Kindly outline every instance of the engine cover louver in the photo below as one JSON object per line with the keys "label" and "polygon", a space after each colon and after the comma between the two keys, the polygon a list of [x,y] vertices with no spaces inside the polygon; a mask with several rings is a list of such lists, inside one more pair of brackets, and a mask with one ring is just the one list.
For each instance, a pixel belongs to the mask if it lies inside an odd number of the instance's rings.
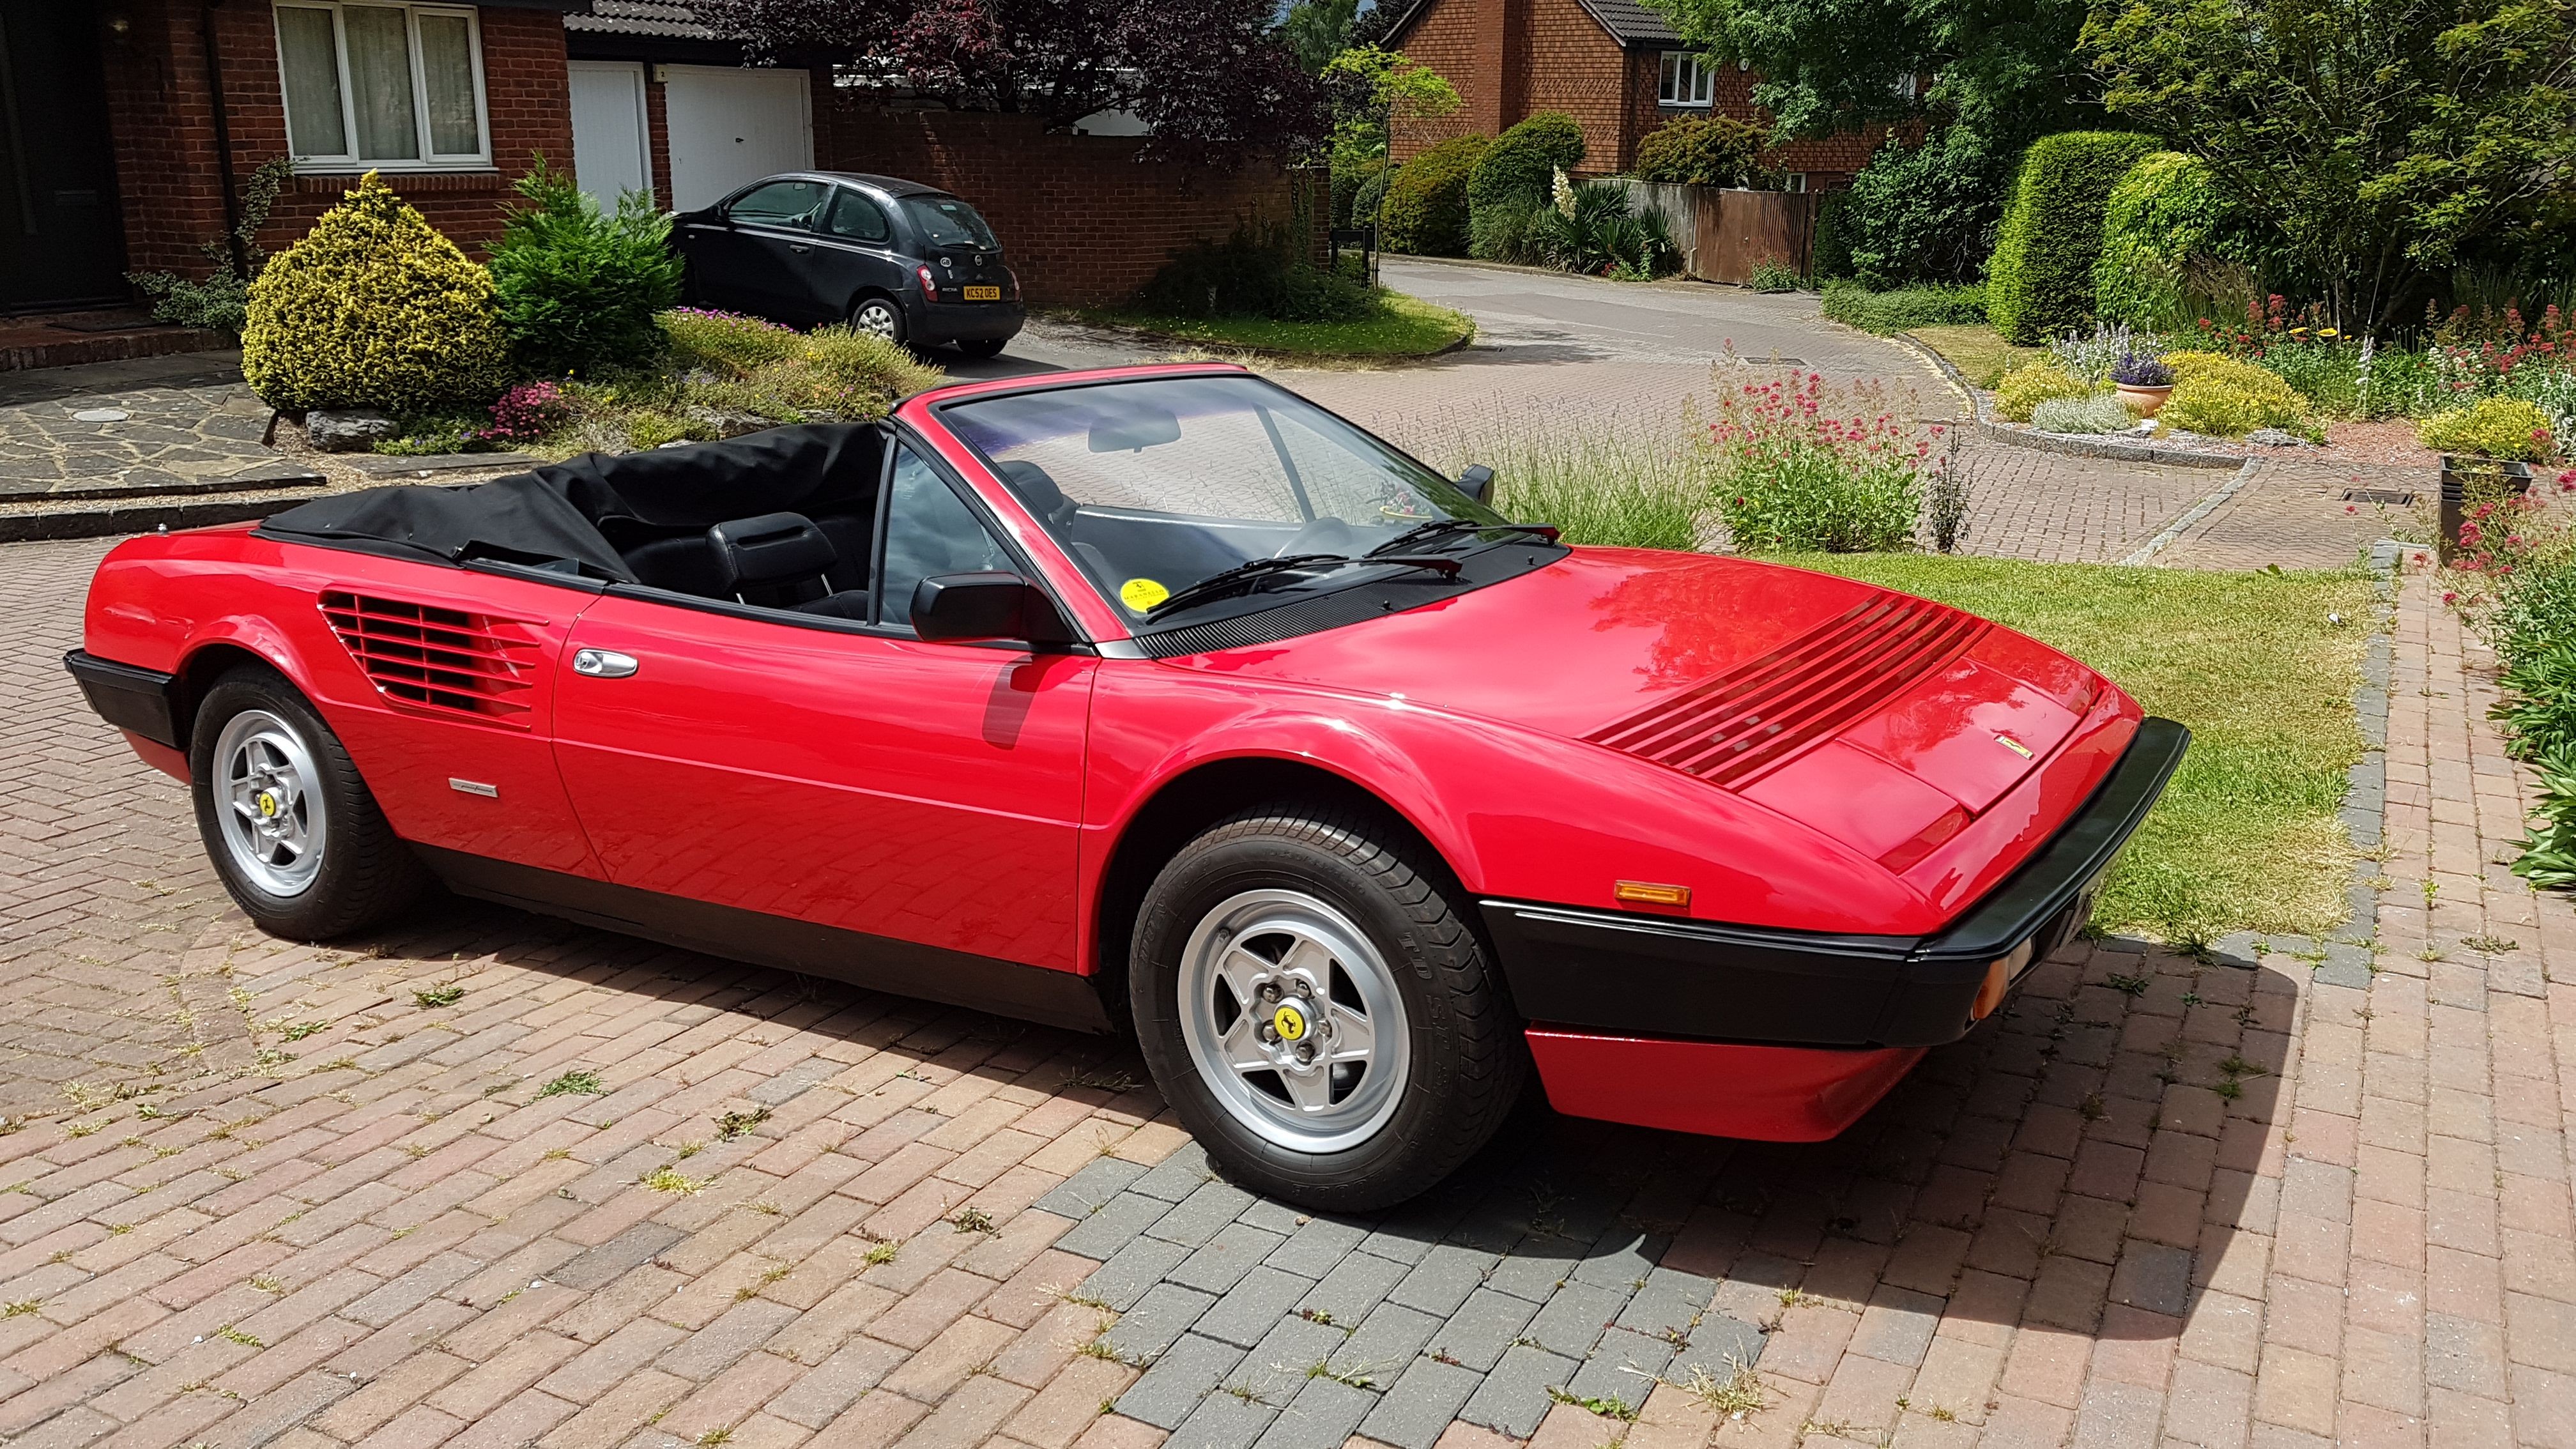
{"label": "engine cover louver", "polygon": [[1914,682],[1950,666],[1992,627],[1983,620],[1925,600],[1884,596],[1865,603],[1758,658],[1590,734],[1587,740],[1689,773],[1726,788],[1741,788],[1894,698]]}
{"label": "engine cover louver", "polygon": [[509,727],[527,728],[528,693],[536,682],[540,648],[527,623],[501,617],[348,592],[323,592],[320,606],[336,636],[379,690],[394,700]]}

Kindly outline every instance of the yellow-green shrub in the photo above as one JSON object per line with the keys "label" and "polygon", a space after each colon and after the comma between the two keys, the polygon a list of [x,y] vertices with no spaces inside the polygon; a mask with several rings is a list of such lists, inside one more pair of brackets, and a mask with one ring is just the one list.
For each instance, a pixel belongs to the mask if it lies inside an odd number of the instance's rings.
{"label": "yellow-green shrub", "polygon": [[275,408],[368,407],[400,413],[490,398],[506,381],[507,344],[489,276],[371,172],[300,241],[272,259],[250,286],[243,329],[243,373],[253,391]]}
{"label": "yellow-green shrub", "polygon": [[2306,400],[2279,375],[2245,362],[2202,350],[2167,353],[2163,359],[2176,379],[2172,395],[2158,417],[2173,426],[2209,436],[2235,438],[2262,426],[2305,432],[2311,429]]}
{"label": "yellow-green shrub", "polygon": [[1996,388],[1997,412],[2008,421],[2029,422],[2034,408],[2041,402],[2058,398],[2075,399],[2090,396],[2091,388],[2052,362],[2041,362],[2026,366],[2005,376]]}
{"label": "yellow-green shrub", "polygon": [[2553,443],[2549,415],[2536,404],[2520,399],[2492,397],[2479,400],[2468,408],[2439,412],[2419,424],[2419,440],[2428,448],[2447,454],[2535,462],[2548,456]]}

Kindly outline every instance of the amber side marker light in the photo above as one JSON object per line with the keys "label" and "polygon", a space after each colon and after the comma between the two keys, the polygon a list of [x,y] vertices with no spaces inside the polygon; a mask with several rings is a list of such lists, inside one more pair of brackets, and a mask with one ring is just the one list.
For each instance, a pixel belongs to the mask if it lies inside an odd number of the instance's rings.
{"label": "amber side marker light", "polygon": [[1991,1014],[2003,1001],[2011,984],[2032,959],[2033,944],[2025,941],[2010,953],[1991,962],[1970,1007],[1971,1020],[1981,1021]]}
{"label": "amber side marker light", "polygon": [[1685,907],[1690,903],[1691,889],[1684,886],[1618,880],[1614,885],[1614,898],[1620,902],[1675,907]]}

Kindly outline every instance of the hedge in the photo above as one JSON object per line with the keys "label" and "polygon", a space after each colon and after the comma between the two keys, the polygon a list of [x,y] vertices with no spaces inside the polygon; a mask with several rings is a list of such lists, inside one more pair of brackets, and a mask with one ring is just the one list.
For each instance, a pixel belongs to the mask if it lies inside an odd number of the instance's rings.
{"label": "hedge", "polygon": [[1675,117],[1644,137],[1638,147],[1635,170],[1636,177],[1649,182],[1723,187],[1773,187],[1777,177],[1759,160],[1771,137],[1765,129],[1724,115],[1705,118]]}
{"label": "hedge", "polygon": [[2101,320],[2157,329],[2181,320],[2168,316],[2181,294],[2184,267],[2197,257],[2216,257],[2236,261],[2251,260],[2236,236],[2238,221],[2207,164],[2182,153],[2161,150],[2143,157],[2112,187],[2107,200],[2100,254],[2093,269],[2095,312]]}
{"label": "hedge", "polygon": [[2111,190],[2141,158],[2158,147],[2154,137],[2120,132],[2068,132],[2041,138],[2026,153],[2003,219],[1988,270],[1989,320],[2008,341],[2029,346],[2082,329],[2094,320],[2094,268],[2102,250],[2105,214]]}
{"label": "hedge", "polygon": [[1922,326],[1978,323],[1985,320],[1988,303],[1984,287],[1928,284],[1875,292],[1855,281],[1829,280],[1823,288],[1821,310],[1826,318],[1882,336]]}
{"label": "hedge", "polygon": [[1486,137],[1471,134],[1441,142],[1410,160],[1388,185],[1381,215],[1381,245],[1386,251],[1438,256],[1464,255],[1468,240],[1467,186],[1474,167],[1491,143]]}
{"label": "hedge", "polygon": [[1574,170],[1586,153],[1581,127],[1570,117],[1558,112],[1537,112],[1510,127],[1487,148],[1472,170],[1467,196],[1471,209],[1506,203],[1529,204],[1549,196],[1556,169]]}

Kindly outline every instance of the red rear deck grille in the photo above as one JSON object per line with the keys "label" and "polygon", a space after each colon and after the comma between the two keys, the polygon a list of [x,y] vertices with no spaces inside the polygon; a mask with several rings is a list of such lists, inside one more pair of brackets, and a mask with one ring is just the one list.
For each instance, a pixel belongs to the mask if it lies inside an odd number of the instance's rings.
{"label": "red rear deck grille", "polygon": [[1740,788],[1882,705],[1908,686],[1951,665],[1988,630],[1988,623],[1947,607],[1915,599],[1892,597],[1872,600],[1755,660],[1592,733],[1588,740],[1701,777],[1725,788]]}
{"label": "red rear deck grille", "polygon": [[338,638],[381,692],[395,699],[434,709],[469,714],[491,723],[526,729],[527,692],[534,684],[539,646],[520,621],[385,598],[333,591],[321,595],[321,608]]}

